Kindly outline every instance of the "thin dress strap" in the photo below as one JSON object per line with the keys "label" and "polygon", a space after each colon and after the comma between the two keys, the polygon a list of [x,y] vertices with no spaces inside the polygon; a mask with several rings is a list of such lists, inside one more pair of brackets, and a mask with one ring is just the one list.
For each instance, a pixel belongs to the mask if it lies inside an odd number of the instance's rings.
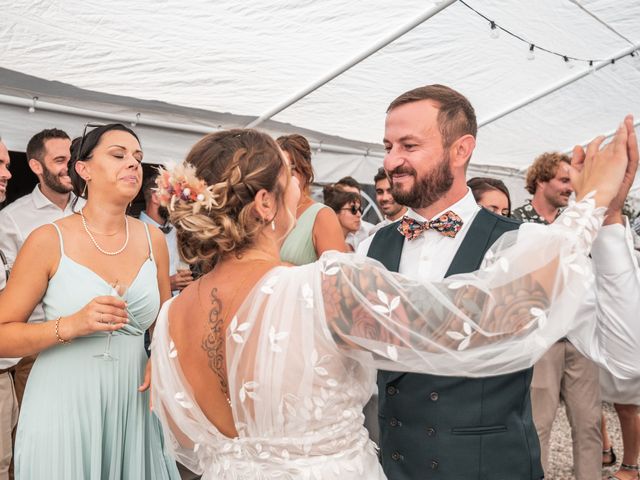
{"label": "thin dress strap", "polygon": [[148,241],[149,249],[149,257],[151,260],[155,262],[153,251],[152,242],[150,236],[149,228],[147,223],[143,222],[145,228]]}
{"label": "thin dress strap", "polygon": [[60,246],[60,250],[61,256],[64,256],[64,247],[62,234],[60,229],[57,224],[52,222],[51,225],[53,225],[57,232],[59,239]]}

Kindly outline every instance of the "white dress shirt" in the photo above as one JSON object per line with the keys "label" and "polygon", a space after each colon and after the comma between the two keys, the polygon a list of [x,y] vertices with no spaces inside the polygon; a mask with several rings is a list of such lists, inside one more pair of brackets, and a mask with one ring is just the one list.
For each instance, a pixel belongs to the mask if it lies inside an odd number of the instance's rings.
{"label": "white dress shirt", "polygon": [[[578,316],[589,315],[597,317],[598,322],[590,322],[595,326],[593,331],[587,331],[583,328],[570,333],[566,337],[584,354],[619,378],[632,378],[640,376],[640,363],[638,359],[637,349],[640,344],[640,324],[637,320],[637,314],[640,310],[640,269],[635,261],[630,228],[627,222],[626,227],[618,224],[602,227],[593,244],[591,253],[595,276],[595,284],[589,295],[580,306]],[[434,216],[431,221],[450,209],[463,220],[463,226],[455,238],[447,237],[434,230],[427,230],[411,241],[405,239],[398,272],[416,280],[437,282],[443,279],[479,209],[470,190],[462,199]],[[360,243],[357,254],[367,255],[373,236]],[[540,228],[539,224],[524,224],[518,229],[518,236],[527,234],[527,228]],[[427,220],[410,209],[406,215],[423,222]]]}
{"label": "white dress shirt", "polygon": [[[29,235],[37,228],[65,217],[73,213],[72,206],[73,194],[70,195],[70,199],[64,210],[52,203],[41,191],[38,184],[31,193],[20,198],[0,210],[0,249],[5,255],[10,266],[14,263],[20,249]],[[41,322],[45,320],[42,306],[38,303],[29,319],[28,322]],[[20,359],[0,359],[0,369],[7,369]],[[78,199],[76,210],[77,212],[85,203],[83,199]],[[1,280],[4,284],[4,274]]]}

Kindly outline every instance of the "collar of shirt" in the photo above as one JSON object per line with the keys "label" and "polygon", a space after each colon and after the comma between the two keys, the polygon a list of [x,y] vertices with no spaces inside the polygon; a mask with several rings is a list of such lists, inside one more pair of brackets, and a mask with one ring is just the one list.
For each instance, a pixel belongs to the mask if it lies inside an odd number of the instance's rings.
{"label": "collar of shirt", "polygon": [[143,221],[145,223],[158,227],[158,228],[162,226],[162,225],[157,222],[147,214],[146,213],[145,211],[141,211],[139,216],[139,220]]}
{"label": "collar of shirt", "polygon": [[[60,210],[59,207],[49,200],[42,192],[38,183],[32,192],[32,198],[35,208],[38,209],[53,207]],[[71,213],[71,206],[75,196],[72,192],[69,195],[69,199],[63,211]]]}

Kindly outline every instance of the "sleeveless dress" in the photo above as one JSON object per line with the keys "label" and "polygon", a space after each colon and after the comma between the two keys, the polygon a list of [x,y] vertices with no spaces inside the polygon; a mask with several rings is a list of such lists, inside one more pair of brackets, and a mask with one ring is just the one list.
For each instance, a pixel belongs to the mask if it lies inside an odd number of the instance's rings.
{"label": "sleeveless dress", "polygon": [[[148,228],[145,224],[149,244],[149,258],[143,263],[124,297],[128,303],[129,324],[112,334],[111,353],[118,361],[107,361],[93,356],[105,351],[106,334],[102,332],[74,339],[70,344],[53,346],[39,354],[30,374],[23,399],[17,431],[15,462],[17,480],[118,480],[122,479],[149,480],[180,478],[174,461],[165,454],[161,430],[158,420],[149,410],[149,391],[140,394],[136,389],[143,381],[147,359],[143,344],[143,334],[156,318],[160,302],[155,265]],[[65,256],[61,231],[54,223],[60,240],[61,256],[57,271],[50,280],[42,302],[48,320],[75,313],[95,297],[110,294],[111,286],[93,271]]]}
{"label": "sleeveless dress", "polygon": [[297,220],[295,228],[290,232],[281,248],[280,254],[282,261],[290,263],[294,265],[303,265],[311,263],[318,259],[313,243],[312,234],[313,228],[317,215],[322,208],[329,208],[320,203],[315,203],[308,207]]}

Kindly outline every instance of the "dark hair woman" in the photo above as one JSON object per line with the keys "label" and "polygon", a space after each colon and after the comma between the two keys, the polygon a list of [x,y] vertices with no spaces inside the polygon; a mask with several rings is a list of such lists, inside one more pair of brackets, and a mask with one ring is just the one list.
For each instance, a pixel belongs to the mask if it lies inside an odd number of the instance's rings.
{"label": "dark hair woman", "polygon": [[[30,235],[19,253],[6,289],[0,297],[0,356],[22,356],[40,352],[31,372],[22,403],[16,441],[16,478],[45,478],[55,480],[74,478],[94,478],[179,479],[175,463],[164,454],[160,425],[149,410],[149,372],[142,335],[155,321],[161,302],[170,297],[167,247],[162,233],[125,214],[127,206],[137,194],[142,184],[142,149],[134,132],[119,123],[96,127],[74,143],[69,169],[76,195],[88,200],[78,213],[39,228]],[[43,306],[47,321],[37,324],[25,324],[31,312],[40,301]]]}

